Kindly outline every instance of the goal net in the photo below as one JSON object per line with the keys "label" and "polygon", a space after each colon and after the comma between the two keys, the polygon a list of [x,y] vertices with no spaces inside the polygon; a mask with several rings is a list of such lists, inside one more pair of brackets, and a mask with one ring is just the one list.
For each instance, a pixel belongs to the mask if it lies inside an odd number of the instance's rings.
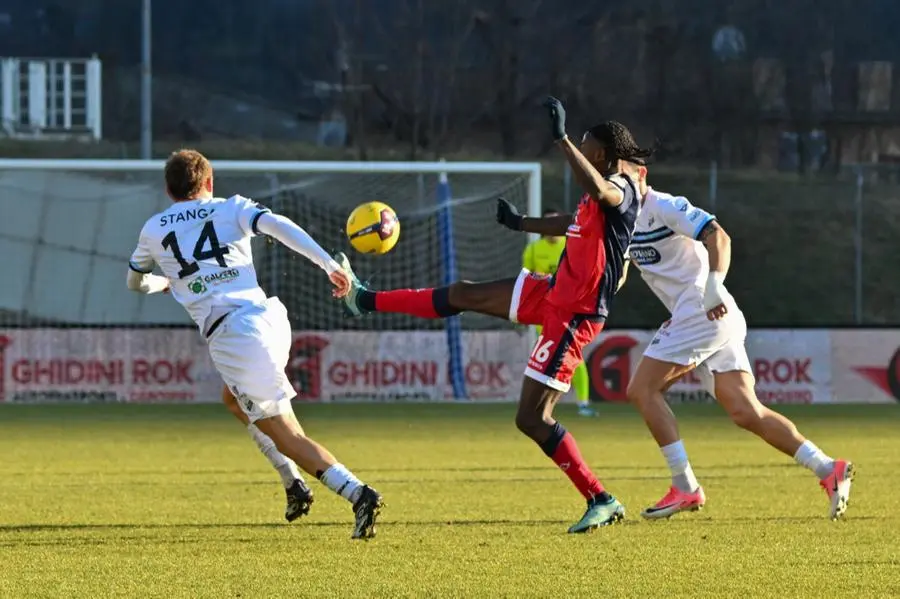
{"label": "goal net", "polygon": [[[358,275],[376,289],[440,286],[453,279],[484,280],[517,276],[527,236],[504,229],[495,223],[495,198],[503,196],[525,213],[540,213],[540,166],[533,163],[366,163],[218,162],[214,165],[216,196],[245,195],[289,217],[305,228],[325,249],[346,251]],[[40,329],[46,331],[107,328],[128,330],[191,325],[184,310],[169,298],[129,293],[124,284],[127,262],[145,220],[170,205],[163,188],[161,161],[78,161],[0,160],[0,208],[7,217],[0,219],[0,251],[5,258],[4,283],[0,288],[0,358],[4,329]],[[287,307],[294,331],[322,332],[347,331],[390,333],[409,331],[448,331],[441,350],[458,368],[465,368],[465,343],[460,342],[468,332],[513,330],[508,322],[472,314],[449,320],[423,320],[396,314],[377,314],[357,319],[344,318],[340,304],[330,297],[330,284],[320,270],[275,242],[260,237],[253,241],[260,283],[269,295],[277,295]],[[400,242],[385,256],[363,256],[351,249],[344,233],[346,218],[356,205],[375,199],[393,206],[401,222]],[[53,355],[52,340],[32,342],[31,353]],[[455,395],[470,395],[457,387]]]}

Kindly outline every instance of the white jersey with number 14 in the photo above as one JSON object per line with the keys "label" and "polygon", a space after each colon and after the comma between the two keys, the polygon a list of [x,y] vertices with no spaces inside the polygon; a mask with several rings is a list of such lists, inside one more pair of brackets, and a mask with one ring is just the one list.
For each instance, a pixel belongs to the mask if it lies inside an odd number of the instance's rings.
{"label": "white jersey with number 14", "polygon": [[252,258],[251,237],[258,233],[256,223],[260,216],[270,210],[244,197],[234,196],[228,199],[214,198],[175,202],[166,210],[150,218],[143,227],[138,244],[130,260],[130,268],[141,273],[149,273],[156,263],[170,283],[171,294],[187,311],[202,332],[211,324],[210,317],[226,313],[230,309],[266,301],[266,295],[259,286]]}

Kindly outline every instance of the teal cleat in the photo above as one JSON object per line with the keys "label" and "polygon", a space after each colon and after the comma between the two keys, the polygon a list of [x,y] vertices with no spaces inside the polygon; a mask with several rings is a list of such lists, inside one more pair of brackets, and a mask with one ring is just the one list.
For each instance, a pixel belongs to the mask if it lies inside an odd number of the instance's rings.
{"label": "teal cleat", "polygon": [[349,293],[341,300],[344,305],[344,310],[347,315],[355,317],[361,316],[367,312],[359,306],[358,298],[361,291],[365,291],[366,287],[361,283],[353,271],[348,258],[342,251],[334,255],[334,259],[349,276],[351,280],[351,288]]}
{"label": "teal cleat", "polygon": [[595,499],[589,500],[587,509],[585,513],[579,521],[568,529],[568,533],[584,533],[591,532],[600,527],[614,524],[624,519],[625,513],[625,508],[618,500],[611,496],[606,501]]}

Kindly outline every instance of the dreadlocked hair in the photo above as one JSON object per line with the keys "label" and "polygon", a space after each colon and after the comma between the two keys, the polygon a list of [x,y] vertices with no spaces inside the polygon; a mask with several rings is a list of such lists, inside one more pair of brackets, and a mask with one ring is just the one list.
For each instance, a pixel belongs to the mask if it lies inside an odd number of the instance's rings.
{"label": "dreadlocked hair", "polygon": [[645,159],[653,155],[655,148],[643,148],[637,145],[630,131],[624,125],[617,121],[607,121],[589,129],[589,134],[604,146],[607,150],[612,152],[614,159],[628,161],[642,166],[646,165]]}

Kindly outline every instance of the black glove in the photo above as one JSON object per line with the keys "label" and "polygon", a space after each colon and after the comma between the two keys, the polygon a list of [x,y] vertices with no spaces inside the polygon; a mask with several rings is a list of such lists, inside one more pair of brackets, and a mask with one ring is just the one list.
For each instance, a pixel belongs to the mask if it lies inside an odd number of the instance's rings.
{"label": "black glove", "polygon": [[506,227],[515,231],[521,231],[523,216],[519,214],[516,208],[509,202],[502,198],[498,198],[497,205],[496,219],[498,223]]}
{"label": "black glove", "polygon": [[551,129],[554,141],[560,141],[566,137],[565,123],[566,113],[561,101],[551,95],[542,103],[548,110],[551,122]]}

